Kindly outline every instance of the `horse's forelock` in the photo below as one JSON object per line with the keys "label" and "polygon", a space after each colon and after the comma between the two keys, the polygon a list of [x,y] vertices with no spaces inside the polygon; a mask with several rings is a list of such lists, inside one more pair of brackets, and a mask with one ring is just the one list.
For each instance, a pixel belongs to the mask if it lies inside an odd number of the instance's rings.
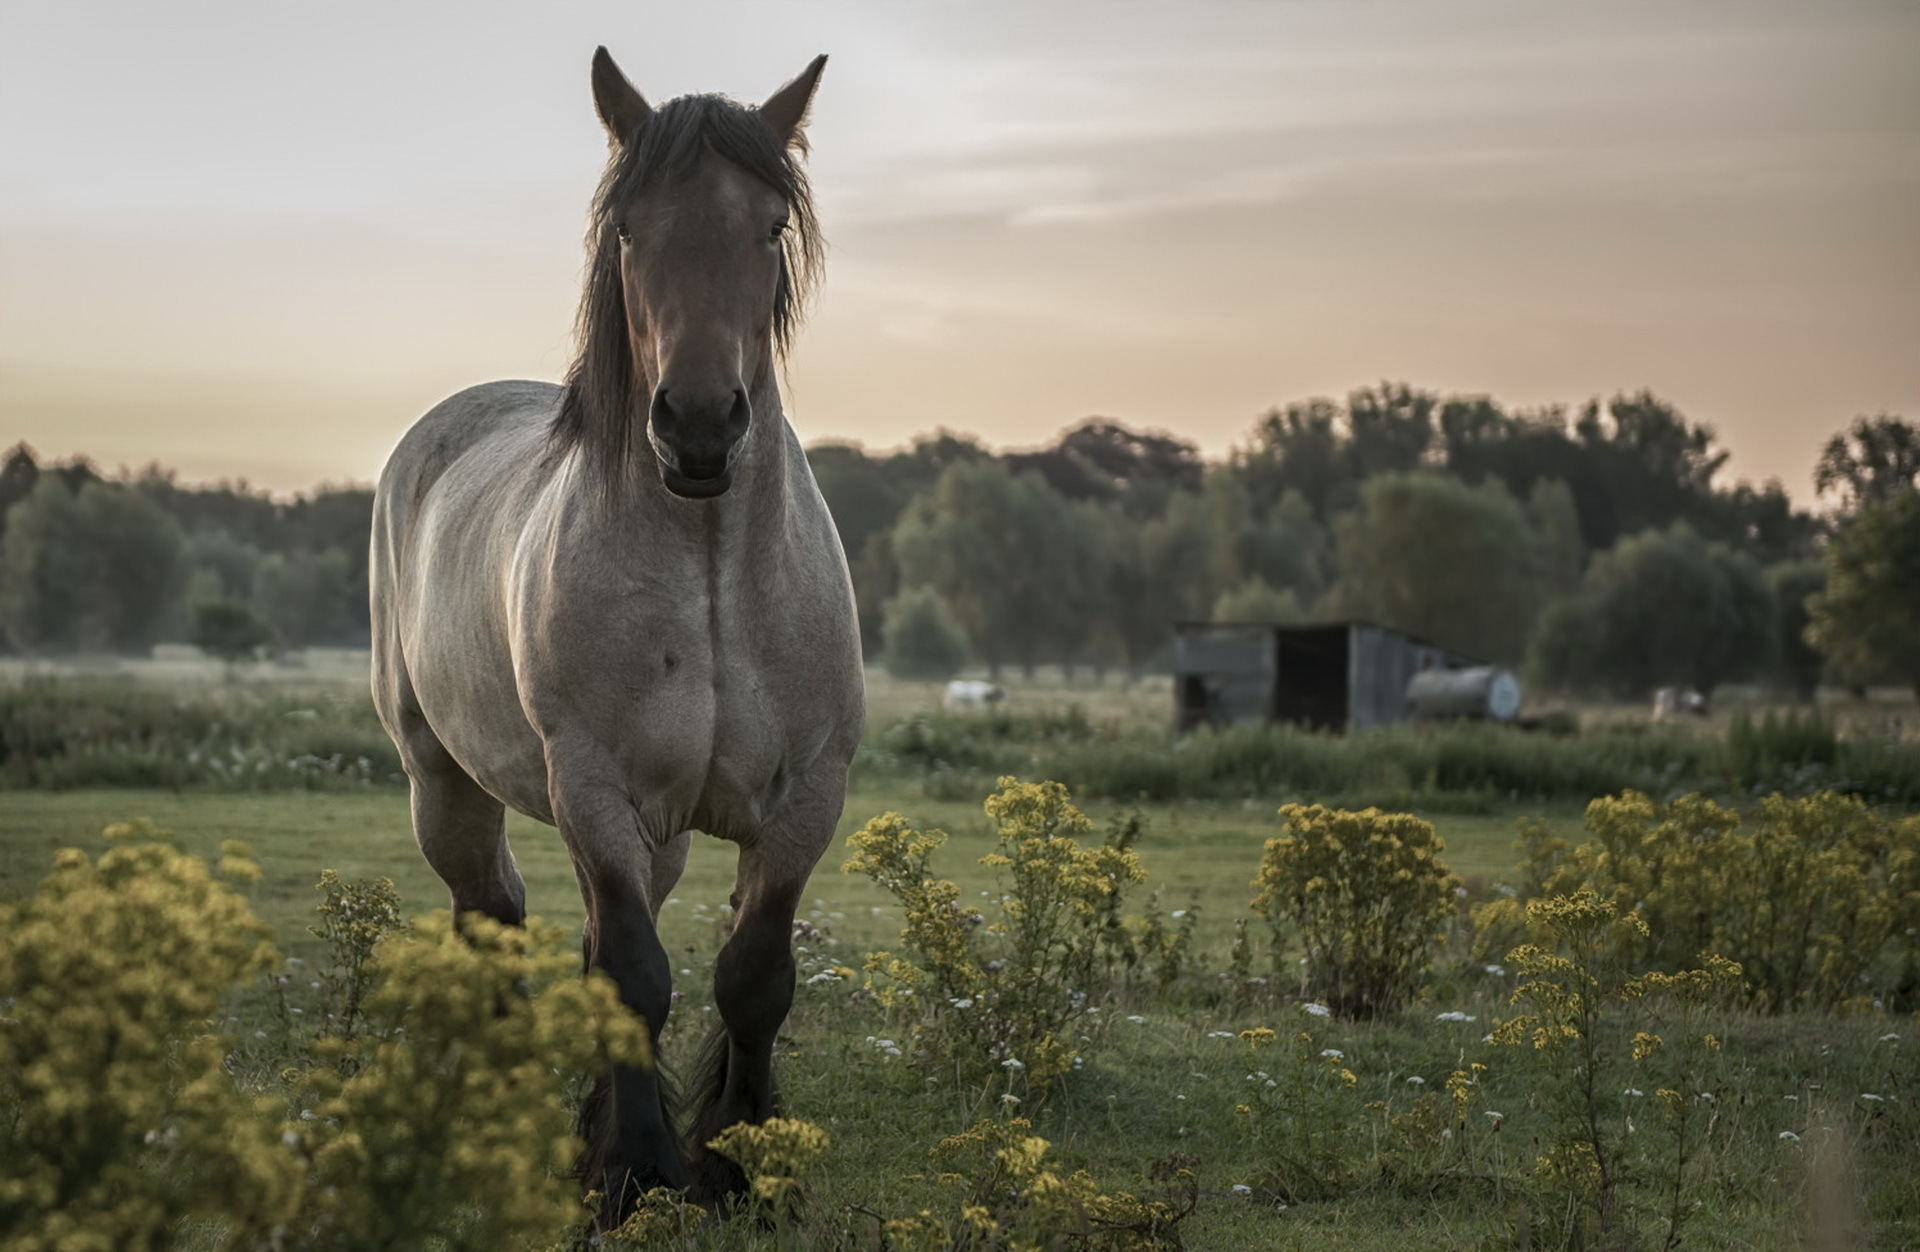
{"label": "horse's forelock", "polygon": [[685,173],[710,153],[727,159],[780,194],[790,213],[775,304],[773,330],[776,347],[784,356],[818,275],[823,250],[806,175],[798,160],[799,145],[785,147],[755,111],[717,94],[676,98],[655,110],[634,142],[617,145],[594,198],[586,243],[590,260],[576,327],[579,351],[567,377],[566,392],[552,428],[553,441],[563,448],[585,445],[613,482],[623,477],[627,467],[634,379],[616,230],[617,212],[653,180]]}

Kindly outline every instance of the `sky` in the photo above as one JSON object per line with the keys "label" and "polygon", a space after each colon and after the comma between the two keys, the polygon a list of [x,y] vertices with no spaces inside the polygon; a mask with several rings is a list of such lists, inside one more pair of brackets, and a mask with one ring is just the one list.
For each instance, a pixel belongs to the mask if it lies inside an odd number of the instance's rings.
{"label": "sky", "polygon": [[786,410],[803,440],[846,439],[885,449],[942,426],[1006,447],[1036,446],[1089,415],[1175,432],[1223,456],[1268,408],[1389,379],[1531,407],[1648,388],[1721,435],[1732,478],[1777,479],[1806,504],[1819,445],[1861,413],[1920,415],[1920,4],[1673,2],[998,3],[251,3],[0,0],[0,448],[25,439],[45,458],[85,454],[107,469],[158,461],[190,480],[238,478],[285,493],[373,477],[409,422],[447,393],[496,377],[560,378],[570,361],[587,201],[607,152],[587,80],[592,49],[603,43],[651,101],[707,90],[754,102],[828,52],[810,127],[812,180],[830,248],[824,286],[787,367]]}

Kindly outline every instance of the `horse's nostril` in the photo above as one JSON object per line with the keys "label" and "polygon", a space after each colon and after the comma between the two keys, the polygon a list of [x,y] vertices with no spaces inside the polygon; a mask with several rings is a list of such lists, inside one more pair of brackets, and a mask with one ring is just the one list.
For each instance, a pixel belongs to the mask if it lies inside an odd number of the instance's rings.
{"label": "horse's nostril", "polygon": [[735,388],[733,394],[733,402],[727,418],[727,430],[730,437],[736,440],[745,434],[751,422],[752,407],[744,388]]}

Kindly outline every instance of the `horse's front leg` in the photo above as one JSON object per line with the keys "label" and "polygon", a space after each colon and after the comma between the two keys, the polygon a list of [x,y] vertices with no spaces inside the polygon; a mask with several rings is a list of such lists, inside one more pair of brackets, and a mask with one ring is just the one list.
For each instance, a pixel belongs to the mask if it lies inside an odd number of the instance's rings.
{"label": "horse's front leg", "polygon": [[[553,787],[555,815],[570,852],[586,906],[586,964],[612,978],[624,1003],[643,1019],[656,1046],[667,1020],[671,998],[670,964],[655,929],[656,903],[649,894],[655,880],[654,852],[639,829],[634,810],[622,791],[608,787]],[[603,1196],[598,1222],[604,1229],[616,1226],[630,1213],[636,1199],[654,1186],[685,1187],[685,1170],[666,1104],[657,1064],[652,1067],[617,1066],[597,1081],[582,1113],[583,1183]]]}
{"label": "horse's front leg", "polygon": [[771,1063],[776,1037],[791,1008],[795,987],[792,929],[796,908],[812,869],[832,837],[841,802],[837,794],[809,822],[770,830],[754,845],[741,848],[735,887],[733,929],[716,962],[714,988],[720,1022],[700,1077],[688,1151],[692,1180],[690,1200],[709,1208],[745,1191],[748,1182],[737,1164],[708,1150],[706,1144],[736,1122],[760,1123],[777,1113]]}

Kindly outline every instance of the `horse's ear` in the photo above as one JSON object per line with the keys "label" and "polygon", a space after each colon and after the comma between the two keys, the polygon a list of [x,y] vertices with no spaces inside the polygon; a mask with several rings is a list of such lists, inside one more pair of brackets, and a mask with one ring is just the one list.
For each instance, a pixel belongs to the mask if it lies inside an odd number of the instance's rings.
{"label": "horse's ear", "polygon": [[652,115],[650,106],[619,69],[605,47],[596,48],[592,64],[592,86],[597,113],[615,142],[624,146],[632,141]]}
{"label": "horse's ear", "polygon": [[823,54],[816,57],[800,75],[774,93],[759,108],[759,112],[783,145],[803,150],[807,147],[804,132],[811,100],[828,56]]}

